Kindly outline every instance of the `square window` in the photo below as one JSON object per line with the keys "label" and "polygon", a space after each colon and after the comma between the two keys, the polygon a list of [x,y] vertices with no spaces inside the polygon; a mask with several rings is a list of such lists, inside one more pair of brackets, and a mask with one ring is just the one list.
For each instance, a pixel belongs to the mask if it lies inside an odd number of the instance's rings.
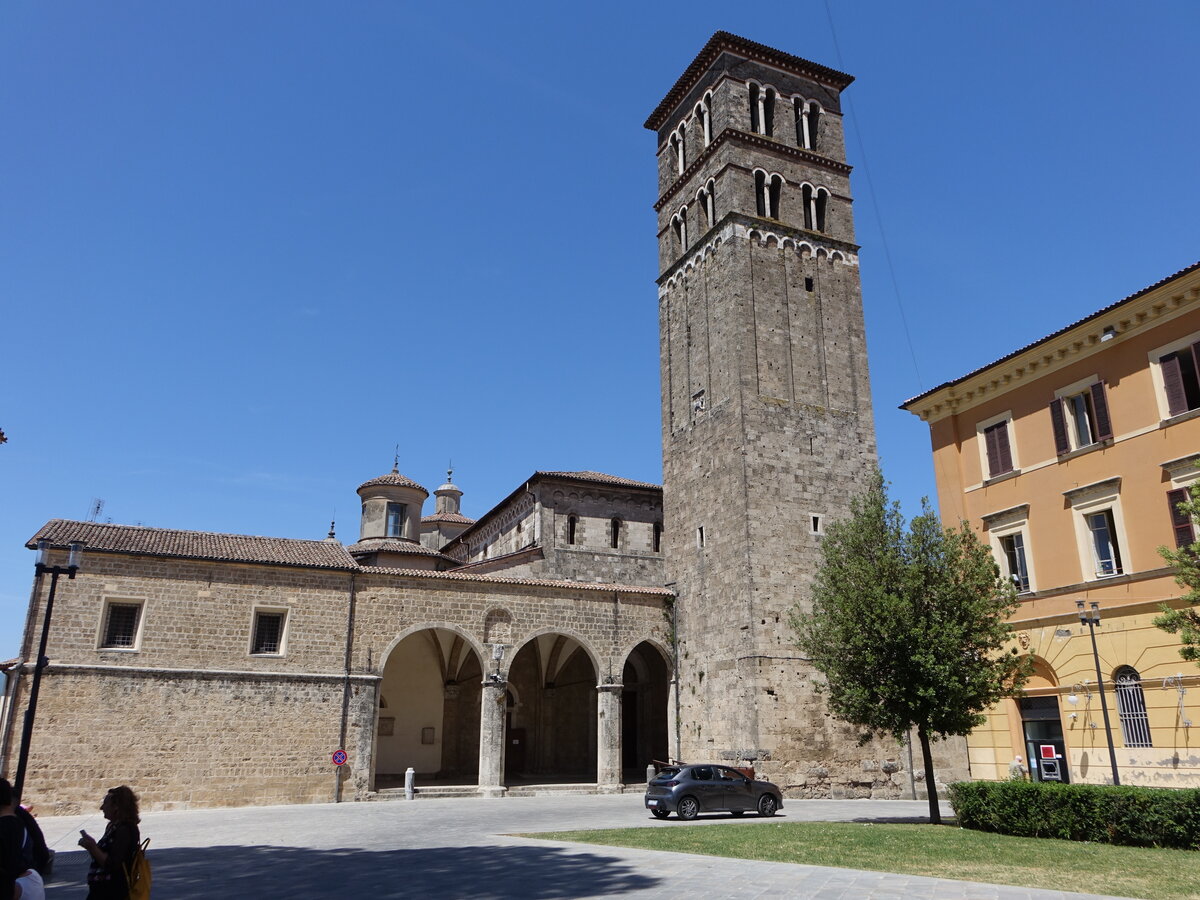
{"label": "square window", "polygon": [[109,602],[106,607],[100,649],[136,649],[142,607],[142,603]]}
{"label": "square window", "polygon": [[280,611],[257,611],[255,615],[251,653],[255,655],[282,655],[285,622],[286,614]]}

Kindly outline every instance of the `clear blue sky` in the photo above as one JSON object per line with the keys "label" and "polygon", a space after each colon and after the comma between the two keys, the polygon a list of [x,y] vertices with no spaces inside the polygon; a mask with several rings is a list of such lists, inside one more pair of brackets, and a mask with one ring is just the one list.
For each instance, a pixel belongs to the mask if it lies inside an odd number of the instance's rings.
{"label": "clear blue sky", "polygon": [[0,447],[0,659],[17,654],[34,569],[24,542],[50,517],[86,519],[94,497],[105,500],[101,521],[321,539],[335,510],[341,539],[357,537],[357,484],[388,470],[398,442],[401,471],[433,489],[452,458],[467,514],[479,515],[537,469],[594,469],[656,482],[660,477],[655,224],[655,137],[640,125],[714,30],[729,30],[858,76],[845,98],[879,445],[885,472],[910,515],[934,489],[926,426],[896,406],[1200,259],[1198,3],[1192,2],[797,2],[780,9],[750,3],[631,3],[169,2],[52,3],[10,0],[0,12],[0,169],[6,176],[0,207],[0,423],[10,442]]}

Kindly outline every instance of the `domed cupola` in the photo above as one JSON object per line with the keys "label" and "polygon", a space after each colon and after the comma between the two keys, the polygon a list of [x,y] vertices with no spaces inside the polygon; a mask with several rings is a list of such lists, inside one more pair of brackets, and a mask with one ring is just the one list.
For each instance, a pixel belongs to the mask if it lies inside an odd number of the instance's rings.
{"label": "domed cupola", "polygon": [[390,473],[369,480],[360,485],[357,490],[362,503],[360,542],[372,539],[404,540],[418,542],[423,503],[428,498],[428,491],[418,483],[398,473],[396,464]]}

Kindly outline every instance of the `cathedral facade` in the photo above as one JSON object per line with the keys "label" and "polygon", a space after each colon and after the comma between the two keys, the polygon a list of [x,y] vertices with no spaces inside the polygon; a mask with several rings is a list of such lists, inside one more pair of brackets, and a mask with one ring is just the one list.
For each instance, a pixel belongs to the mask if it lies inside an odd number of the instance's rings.
{"label": "cathedral facade", "polygon": [[[645,123],[657,135],[664,486],[593,472],[538,471],[477,521],[462,515],[458,486],[443,483],[427,516],[428,491],[394,469],[359,486],[362,525],[356,543],[257,537],[51,520],[29,542],[59,564],[73,540],[86,544],[86,564],[58,589],[24,796],[64,814],[82,809],[114,781],[134,784],[150,808],[366,799],[399,789],[410,768],[424,793],[511,794],[569,782],[611,792],[644,780],[647,764],[668,759],[749,761],[793,796],[907,796],[915,787],[903,749],[887,742],[859,748],[852,730],[833,722],[814,686],[814,671],[793,647],[787,613],[803,606],[827,523],[842,516],[875,465],[876,453],[840,96],[850,76],[720,31],[708,42]],[[20,666],[13,666],[0,760],[13,767],[49,585],[35,582]]]}

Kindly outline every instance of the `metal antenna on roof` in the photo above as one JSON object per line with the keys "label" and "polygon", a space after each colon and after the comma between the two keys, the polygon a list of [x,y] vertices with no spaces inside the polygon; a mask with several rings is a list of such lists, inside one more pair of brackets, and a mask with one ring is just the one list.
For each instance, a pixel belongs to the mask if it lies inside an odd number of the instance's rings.
{"label": "metal antenna on roof", "polygon": [[335,519],[331,519],[330,529],[326,538],[331,540],[336,539],[335,528]]}
{"label": "metal antenna on roof", "polygon": [[91,522],[97,522],[104,505],[104,500],[101,498],[94,498],[91,506],[89,515],[86,521]]}
{"label": "metal antenna on roof", "polygon": [[392,472],[394,474],[398,474],[398,469],[399,447],[398,442],[395,446],[395,450],[394,461]]}
{"label": "metal antenna on roof", "polygon": [[453,483],[452,475],[453,477],[453,465],[452,459],[448,461],[447,479],[448,483]]}

